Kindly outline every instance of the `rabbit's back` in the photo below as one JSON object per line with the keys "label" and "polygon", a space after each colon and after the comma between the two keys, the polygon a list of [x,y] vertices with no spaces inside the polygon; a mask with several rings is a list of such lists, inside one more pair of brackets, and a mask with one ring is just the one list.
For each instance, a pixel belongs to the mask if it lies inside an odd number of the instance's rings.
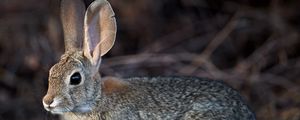
{"label": "rabbit's back", "polygon": [[[129,98],[124,100],[119,103],[125,103],[122,108],[118,110],[118,114],[122,114],[122,110],[125,115],[118,115],[124,118],[133,119],[129,117],[142,119],[211,119],[223,119],[240,120],[242,119],[247,120],[251,120],[255,119],[255,115],[251,111],[237,91],[228,86],[224,83],[220,81],[211,80],[202,78],[192,77],[151,77],[153,78],[145,77],[135,77],[123,79],[129,83],[132,91],[122,96],[122,100],[127,97]],[[129,114],[132,116],[127,116]]]}

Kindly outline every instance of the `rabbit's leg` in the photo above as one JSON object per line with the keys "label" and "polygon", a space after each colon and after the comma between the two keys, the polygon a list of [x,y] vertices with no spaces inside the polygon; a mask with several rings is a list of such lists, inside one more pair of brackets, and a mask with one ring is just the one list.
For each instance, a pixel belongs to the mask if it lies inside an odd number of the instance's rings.
{"label": "rabbit's leg", "polygon": [[[183,120],[229,120],[229,119],[224,117],[224,115],[216,113],[216,111],[197,111],[193,110],[191,111],[190,111],[186,113],[185,114],[183,118]],[[230,120],[232,120],[231,118]]]}

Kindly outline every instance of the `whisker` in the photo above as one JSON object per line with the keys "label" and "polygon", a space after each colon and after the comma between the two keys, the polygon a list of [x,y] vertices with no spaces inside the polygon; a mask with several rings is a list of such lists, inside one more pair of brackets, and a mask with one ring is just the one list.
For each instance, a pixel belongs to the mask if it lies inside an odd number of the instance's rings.
{"label": "whisker", "polygon": [[72,113],[70,108],[66,106],[65,109],[68,109],[66,110],[70,111],[71,115],[72,114],[77,117],[77,120],[80,120],[80,117],[74,113],[73,112]]}

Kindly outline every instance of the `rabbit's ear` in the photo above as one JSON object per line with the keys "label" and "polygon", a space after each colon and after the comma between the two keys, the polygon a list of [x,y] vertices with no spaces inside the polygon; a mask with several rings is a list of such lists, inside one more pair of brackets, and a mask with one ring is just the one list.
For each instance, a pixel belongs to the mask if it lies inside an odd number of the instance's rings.
{"label": "rabbit's ear", "polygon": [[61,5],[61,16],[64,34],[65,52],[70,51],[82,50],[81,49],[83,37],[83,24],[85,11],[85,7],[84,3],[80,0],[62,0]]}
{"label": "rabbit's ear", "polygon": [[88,8],[85,16],[84,23],[84,35],[85,35],[83,48],[84,54],[93,64],[94,65],[99,65],[102,56],[108,52],[112,47],[114,43],[116,35],[116,28],[117,30],[116,21],[114,15],[115,15],[108,1],[104,0],[95,0]]}

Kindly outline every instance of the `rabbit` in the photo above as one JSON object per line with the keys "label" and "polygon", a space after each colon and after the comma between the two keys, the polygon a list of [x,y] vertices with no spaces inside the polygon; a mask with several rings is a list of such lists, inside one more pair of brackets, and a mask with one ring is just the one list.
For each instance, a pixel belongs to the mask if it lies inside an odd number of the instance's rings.
{"label": "rabbit", "polygon": [[114,13],[111,6],[107,0],[97,0],[93,1],[86,10],[84,3],[80,0],[62,0],[61,5],[61,13],[63,32],[64,32],[65,52],[61,57],[59,62],[52,66],[49,71],[48,88],[47,94],[43,98],[42,102],[45,109],[53,114],[59,114],[63,120],[144,120],[215,120],[256,120],[255,115],[237,91],[220,81],[203,78],[182,76],[164,77],[135,77],[127,78],[107,77],[101,78],[100,74],[98,71],[101,61],[101,57],[107,53],[113,46],[116,36],[117,27]]}

